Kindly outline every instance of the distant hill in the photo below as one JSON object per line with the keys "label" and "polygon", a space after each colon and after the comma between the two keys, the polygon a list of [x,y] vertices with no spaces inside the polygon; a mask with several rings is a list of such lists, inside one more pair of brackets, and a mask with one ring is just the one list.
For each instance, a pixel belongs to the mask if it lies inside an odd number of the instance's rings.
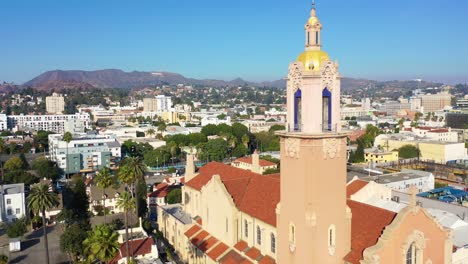
{"label": "distant hill", "polygon": [[138,88],[165,84],[170,85],[184,84],[189,85],[198,85],[219,87],[226,86],[235,86],[247,84],[256,84],[251,82],[246,81],[239,78],[231,81],[228,81],[209,79],[198,80],[198,79],[187,78],[180,74],[167,72],[141,72],[137,71],[129,72],[125,72],[121,70],[113,69],[107,69],[109,70],[85,71],[76,70],[66,71],[59,70],[49,71],[44,73],[25,83],[24,85],[39,88],[41,88],[50,83],[64,81],[72,81],[82,83],[86,83],[97,88]]}
{"label": "distant hill", "polygon": [[[178,73],[162,72],[142,72],[138,71],[126,72],[116,69],[107,69],[94,71],[70,70],[66,71],[60,70],[48,71],[25,83],[24,86],[29,86],[43,90],[47,90],[69,88],[75,89],[100,88],[123,88],[130,89],[161,85],[174,85],[181,84],[197,86],[206,86],[219,87],[249,85],[264,87],[269,87],[286,88],[286,80],[282,79],[273,81],[259,82],[250,82],[239,78],[229,81],[210,79],[200,79],[188,78]],[[363,96],[368,96],[369,92],[373,93],[377,90],[380,91],[385,90],[385,93],[393,94],[410,90],[420,87],[433,87],[442,85],[437,83],[409,81],[392,81],[382,82],[364,79],[347,78],[343,78],[341,83],[343,93],[358,93]],[[11,90],[11,87],[6,88]]]}

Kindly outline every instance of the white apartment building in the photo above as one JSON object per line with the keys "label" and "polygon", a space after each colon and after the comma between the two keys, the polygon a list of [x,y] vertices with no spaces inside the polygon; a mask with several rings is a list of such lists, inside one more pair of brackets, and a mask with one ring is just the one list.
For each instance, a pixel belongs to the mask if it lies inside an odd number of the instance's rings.
{"label": "white apartment building", "polygon": [[8,184],[0,186],[1,206],[0,222],[11,222],[22,217],[26,215],[26,202],[24,188],[24,183],[18,184]]}
{"label": "white apartment building", "polygon": [[55,93],[53,93],[52,96],[50,96],[46,97],[46,109],[47,113],[52,114],[61,114],[64,112],[65,106],[64,98],[61,94]]}
{"label": "white apartment building", "polygon": [[228,116],[227,116],[223,119],[219,119],[218,116],[206,116],[201,119],[201,125],[202,127],[210,124],[216,125],[223,124],[231,125],[231,118]]}
{"label": "white apartment building", "polygon": [[79,173],[92,172],[107,167],[113,168],[121,156],[121,145],[117,140],[115,135],[109,134],[101,135],[81,133],[79,134],[74,134],[72,140],[68,143],[63,140],[63,134],[53,134],[49,135],[49,158],[53,161],[57,162],[58,166],[67,173]]}
{"label": "white apartment building", "polygon": [[411,186],[415,186],[419,192],[425,192],[434,189],[435,181],[433,173],[418,170],[402,169],[401,172],[386,174],[375,176],[365,177],[361,177],[362,180],[369,181],[374,181],[387,187],[393,190],[403,192],[408,192]]}
{"label": "white apartment building", "polygon": [[158,96],[151,98],[144,98],[143,101],[143,111],[146,112],[165,112],[170,110],[172,106],[172,101],[171,97],[163,95],[158,95]]}
{"label": "white apartment building", "polygon": [[452,131],[451,128],[437,128],[423,127],[419,127],[417,128],[412,128],[412,133],[420,137],[425,137],[429,139],[434,141],[449,142],[458,142],[458,134],[456,131]]}
{"label": "white apartment building", "polygon": [[7,118],[6,114],[0,114],[0,131],[3,131],[8,129],[8,125]]}
{"label": "white apartment building", "polygon": [[41,130],[54,132],[59,133],[64,133],[68,122],[72,121],[72,123],[77,122],[82,123],[83,128],[89,129],[91,122],[89,113],[84,113],[80,114],[67,115],[11,115],[7,116],[7,125],[8,129],[17,130],[33,130],[37,131]]}

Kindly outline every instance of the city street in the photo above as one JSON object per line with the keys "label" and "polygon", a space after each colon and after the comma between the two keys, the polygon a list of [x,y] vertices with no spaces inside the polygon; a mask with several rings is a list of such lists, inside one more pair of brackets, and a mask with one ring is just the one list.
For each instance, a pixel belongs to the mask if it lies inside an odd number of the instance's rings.
{"label": "city street", "polygon": [[[22,250],[19,252],[10,253],[9,259],[9,263],[45,263],[45,257],[43,239],[43,233],[42,228],[38,230],[33,232],[28,235],[23,239],[21,244]],[[52,226],[48,228],[48,240],[50,259],[50,263],[54,263],[61,264],[70,263],[67,255],[60,251],[60,236],[62,233],[59,226]]]}

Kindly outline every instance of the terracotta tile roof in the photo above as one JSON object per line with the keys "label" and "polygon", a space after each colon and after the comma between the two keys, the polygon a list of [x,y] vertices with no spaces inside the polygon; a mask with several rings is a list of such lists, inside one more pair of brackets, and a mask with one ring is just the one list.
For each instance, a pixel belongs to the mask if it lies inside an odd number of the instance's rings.
{"label": "terracotta tile roof", "polygon": [[158,190],[167,186],[169,185],[165,182],[162,182],[155,186],[156,189]]}
{"label": "terracotta tile roof", "polygon": [[243,257],[238,253],[233,250],[232,250],[226,254],[220,261],[221,264],[253,264],[252,262]]}
{"label": "terracotta tile roof", "polygon": [[447,129],[437,129],[429,131],[431,133],[447,133],[450,131]]}
{"label": "terracotta tile roof", "polygon": [[195,177],[186,183],[186,185],[197,190],[201,190],[204,185],[210,181],[213,175],[218,174],[221,176],[221,180],[232,179],[248,178],[255,174],[250,171],[237,168],[222,163],[214,162],[210,162],[204,166],[199,169],[199,174]]}
{"label": "terracotta tile roof", "polygon": [[[138,256],[143,255],[150,254],[152,249],[153,241],[151,237],[135,240],[130,240],[129,244],[129,248],[134,250],[133,251],[133,256]],[[118,260],[122,259],[127,257],[126,244],[127,243],[124,243],[120,245],[120,254],[119,254],[109,263],[113,264],[118,262]]]}
{"label": "terracotta tile roof", "polygon": [[[148,194],[148,197],[159,198],[166,197],[168,194],[172,189],[172,187],[166,184],[159,184],[157,187],[157,190],[152,192],[153,193]],[[158,186],[159,186],[161,187],[158,188]]]}
{"label": "terracotta tile roof", "polygon": [[219,240],[214,237],[210,237],[202,242],[198,247],[201,251],[205,252],[205,253],[215,245]]}
{"label": "terracotta tile roof", "polygon": [[351,239],[351,250],[344,259],[349,262],[354,264],[358,264],[363,257],[363,250],[376,244],[386,226],[392,222],[396,215],[396,213],[387,210],[361,203],[348,199],[347,204],[350,208],[352,212]]}
{"label": "terracotta tile roof", "polygon": [[280,180],[280,173],[274,173],[276,174],[270,174],[264,176],[269,177],[270,177]]}
{"label": "terracotta tile roof", "polygon": [[[269,161],[261,159],[259,159],[259,163],[261,167],[270,166],[278,165],[276,163]],[[252,164],[252,157],[242,157],[237,159],[233,162],[238,162]]]}
{"label": "terracotta tile roof", "polygon": [[218,258],[225,252],[230,248],[225,244],[221,242],[215,247],[207,253],[208,257],[210,257],[212,260],[217,261]]}
{"label": "terracotta tile roof", "polygon": [[349,197],[357,192],[369,183],[366,181],[360,180],[358,179],[353,181],[346,186],[346,192],[347,198],[351,198]]}
{"label": "terracotta tile roof", "polygon": [[195,234],[201,230],[201,228],[199,226],[195,225],[193,226],[184,233],[185,236],[189,238],[190,238],[195,235]]}
{"label": "terracotta tile roof", "polygon": [[234,202],[240,211],[244,212],[260,220],[273,226],[276,226],[276,206],[280,200],[280,182],[279,177],[267,177],[245,170],[237,168],[222,163],[212,162],[200,168],[198,175],[185,185],[200,191],[202,187],[211,180],[212,176],[219,173],[221,180],[232,197]]}
{"label": "terracotta tile roof", "polygon": [[253,176],[250,182],[246,187],[244,196],[241,204],[239,207],[240,210],[264,222],[273,226],[276,226],[277,215],[276,214],[276,207],[280,200],[280,180],[271,177],[257,176]]}
{"label": "terracotta tile roof", "polygon": [[194,237],[190,240],[192,244],[196,245],[198,246],[205,238],[209,236],[209,233],[204,230],[203,230]]}
{"label": "terracotta tile roof", "polygon": [[260,250],[254,247],[251,248],[244,254],[253,260],[257,260],[261,257],[264,257],[261,254]]}
{"label": "terracotta tile roof", "polygon": [[276,262],[272,257],[268,256],[265,256],[257,263],[262,264],[276,264]]}
{"label": "terracotta tile roof", "polygon": [[241,252],[242,252],[248,248],[248,246],[247,242],[244,241],[242,240],[240,241],[234,245],[234,249],[235,248]]}
{"label": "terracotta tile roof", "polygon": [[201,226],[202,224],[202,220],[203,219],[199,218],[197,220],[196,218],[196,223]]}

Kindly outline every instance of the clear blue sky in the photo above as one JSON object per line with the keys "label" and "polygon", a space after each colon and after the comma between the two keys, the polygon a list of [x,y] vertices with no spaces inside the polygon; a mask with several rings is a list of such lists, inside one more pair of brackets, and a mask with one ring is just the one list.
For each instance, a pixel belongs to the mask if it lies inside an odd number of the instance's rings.
{"label": "clear blue sky", "polygon": [[[239,0],[233,1],[215,0],[64,0],[0,0],[0,81],[24,82],[45,71],[57,69],[71,69],[90,70],[116,68],[128,71],[168,71],[177,72],[189,77],[231,79],[239,77],[249,80],[274,80],[286,76],[288,65],[303,50],[304,40],[303,26],[309,15],[310,0]],[[324,50],[340,62],[340,70],[344,76],[378,79],[410,79],[418,77],[451,82],[468,80],[468,0],[364,0],[356,1],[334,0],[317,0],[318,14],[324,26],[323,37]]]}

